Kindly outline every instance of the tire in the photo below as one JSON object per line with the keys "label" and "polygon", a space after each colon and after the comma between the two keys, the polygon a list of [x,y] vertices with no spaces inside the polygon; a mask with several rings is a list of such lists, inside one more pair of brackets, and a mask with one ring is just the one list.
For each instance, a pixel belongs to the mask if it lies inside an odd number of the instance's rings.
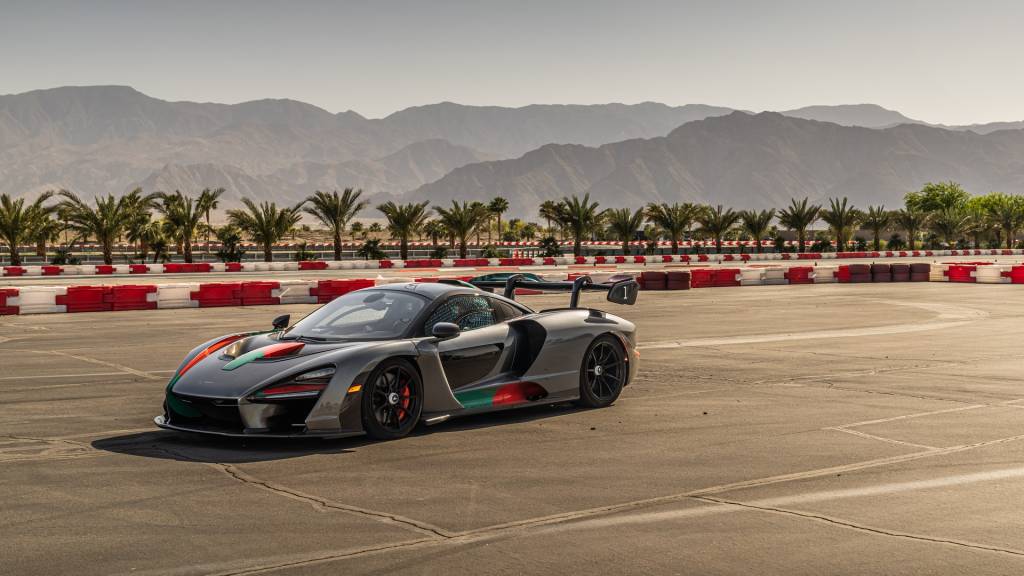
{"label": "tire", "polygon": [[[619,396],[628,376],[628,367],[625,360],[625,352],[619,341],[613,336],[606,334],[594,339],[584,354],[580,370],[580,396],[575,404],[588,408],[601,408],[612,404]],[[595,369],[599,364],[601,369]]]}
{"label": "tire", "polygon": [[391,440],[401,438],[407,435],[416,427],[422,413],[423,399],[423,386],[419,373],[411,363],[401,358],[393,358],[381,362],[371,373],[363,387],[361,405],[363,428],[369,437],[376,440]]}

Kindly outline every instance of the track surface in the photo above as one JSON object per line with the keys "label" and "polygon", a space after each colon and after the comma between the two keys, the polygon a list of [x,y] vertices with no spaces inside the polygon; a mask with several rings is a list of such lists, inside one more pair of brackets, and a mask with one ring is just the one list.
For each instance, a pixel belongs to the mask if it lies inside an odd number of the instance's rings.
{"label": "track surface", "polygon": [[[1022,355],[1024,292],[1019,286],[930,284],[769,287],[642,294],[637,307],[615,309],[639,324],[642,351],[640,376],[611,408],[589,412],[558,405],[448,422],[398,442],[374,443],[352,440],[287,443],[216,441],[155,430],[150,419],[160,411],[162,389],[183,354],[194,344],[219,333],[265,326],[285,308],[297,318],[314,307],[296,306],[8,317],[0,318],[0,458],[2,574],[358,574],[391,573],[917,574],[924,573],[1017,574],[1024,572],[1024,384]],[[562,303],[564,295],[523,298],[537,308]]]}

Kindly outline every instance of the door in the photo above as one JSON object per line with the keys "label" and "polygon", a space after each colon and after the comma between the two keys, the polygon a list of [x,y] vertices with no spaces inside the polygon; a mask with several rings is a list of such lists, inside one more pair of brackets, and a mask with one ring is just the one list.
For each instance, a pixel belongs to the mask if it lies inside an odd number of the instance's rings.
{"label": "door", "polygon": [[491,299],[481,295],[461,294],[449,298],[435,309],[425,323],[424,334],[430,334],[434,323],[449,322],[459,325],[462,330],[459,336],[437,343],[440,359],[446,377],[453,390],[467,387],[497,373],[503,360],[505,344],[508,336],[508,325],[501,321],[502,317],[492,306]]}

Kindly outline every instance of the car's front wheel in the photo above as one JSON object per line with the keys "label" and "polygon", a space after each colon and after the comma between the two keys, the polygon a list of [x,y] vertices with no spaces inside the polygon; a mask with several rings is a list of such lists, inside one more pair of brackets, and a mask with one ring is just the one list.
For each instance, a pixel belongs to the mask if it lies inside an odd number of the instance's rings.
{"label": "car's front wheel", "polygon": [[406,359],[394,358],[382,362],[372,371],[362,389],[362,416],[364,429],[371,438],[381,440],[397,439],[406,436],[418,423],[422,410],[423,385],[418,372]]}
{"label": "car's front wheel", "polygon": [[620,394],[628,376],[624,350],[616,338],[608,334],[597,337],[590,345],[584,354],[580,372],[580,397],[577,403],[581,406],[592,408],[600,408],[612,404]]}

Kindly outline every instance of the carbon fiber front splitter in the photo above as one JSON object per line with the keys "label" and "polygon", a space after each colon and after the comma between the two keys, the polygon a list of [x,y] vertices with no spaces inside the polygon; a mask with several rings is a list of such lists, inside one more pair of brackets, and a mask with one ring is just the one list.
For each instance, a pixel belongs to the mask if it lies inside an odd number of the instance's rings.
{"label": "carbon fiber front splitter", "polygon": [[154,423],[160,428],[168,430],[213,436],[250,439],[257,438],[289,439],[312,438],[319,438],[332,439],[359,436],[363,434],[362,432],[316,432],[304,431],[287,434],[268,432],[235,432],[197,427],[188,427],[169,423],[164,415],[159,415],[154,418]]}

